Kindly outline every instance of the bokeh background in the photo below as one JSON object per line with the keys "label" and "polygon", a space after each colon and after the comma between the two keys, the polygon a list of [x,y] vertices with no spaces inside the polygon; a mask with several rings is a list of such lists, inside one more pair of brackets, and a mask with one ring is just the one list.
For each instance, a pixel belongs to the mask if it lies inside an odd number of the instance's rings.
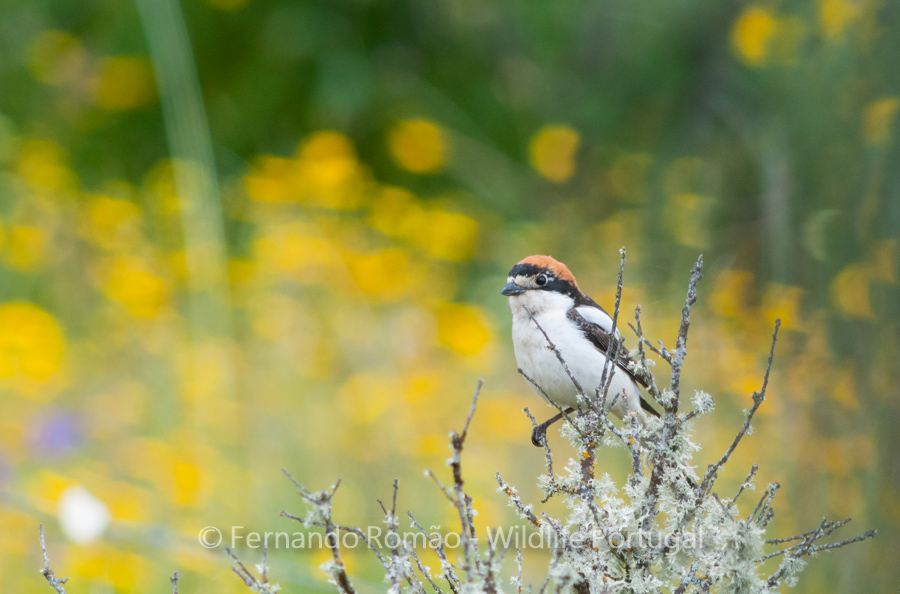
{"label": "bokeh background", "polygon": [[[509,311],[499,292],[510,266],[531,253],[549,253],[568,263],[586,291],[611,310],[620,246],[628,247],[623,317],[642,304],[647,335],[673,344],[690,267],[700,252],[707,262],[689,342],[685,387],[713,393],[718,410],[696,425],[702,467],[727,447],[761,379],[775,317],[784,319],[768,400],[719,486],[726,497],[757,461],[760,485],[780,481],[774,530],[782,536],[811,528],[823,517],[853,516],[852,531],[879,528],[877,539],[811,560],[797,592],[891,591],[900,586],[900,477],[898,423],[900,188],[900,4],[876,0],[570,2],[193,0],[111,1],[4,0],[0,13],[0,571],[5,591],[43,593],[36,526],[44,521],[54,567],[75,592],[165,592],[173,569],[183,572],[181,591],[245,591],[221,551],[201,548],[196,533],[206,525],[250,531],[298,531],[279,511],[303,513],[301,501],[279,470],[285,467],[312,490],[342,478],[335,517],[345,524],[382,525],[375,498],[389,498],[392,477],[401,478],[399,508],[413,510],[425,526],[454,527],[453,513],[421,470],[443,471],[449,430],[461,427],[477,377],[487,379],[463,461],[482,525],[518,525],[494,486],[497,469],[533,502],[544,456],[531,445],[523,406],[550,415],[516,373],[509,336]],[[288,591],[332,591],[318,568],[327,552],[270,549],[271,576]],[[361,548],[346,557],[364,592],[383,589],[374,560]],[[620,479],[629,465],[622,450],[603,452],[599,465]],[[532,551],[527,559],[532,580],[543,574],[547,557]],[[550,431],[560,466],[572,452]],[[259,561],[260,550],[237,549],[247,563]]]}

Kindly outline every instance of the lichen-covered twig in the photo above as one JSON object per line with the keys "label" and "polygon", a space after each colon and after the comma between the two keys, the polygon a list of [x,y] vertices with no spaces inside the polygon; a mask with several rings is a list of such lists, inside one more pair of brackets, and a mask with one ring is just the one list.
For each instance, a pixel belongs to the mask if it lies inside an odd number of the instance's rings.
{"label": "lichen-covered twig", "polygon": [[646,354],[643,348],[643,344],[648,344],[643,337],[643,330],[641,320],[641,305],[635,307],[635,314],[636,326],[630,325],[632,329],[636,334],[638,338],[638,352],[641,369],[648,379],[649,386],[648,390],[650,394],[658,404],[660,401],[660,392],[647,362]]}
{"label": "lichen-covered twig", "polygon": [[833,523],[823,520],[819,527],[807,534],[801,543],[759,558],[759,562],[778,555],[785,555],[785,559],[779,568],[767,581],[767,585],[771,588],[775,588],[786,573],[791,570],[792,562],[806,555],[813,555],[819,552],[842,547],[874,537],[876,530],[869,530],[862,534],[839,542],[819,545],[814,544],[817,540],[830,534],[851,520],[849,518],[841,522]]}
{"label": "lichen-covered twig", "polygon": [[831,534],[851,521],[851,517],[841,521],[831,522],[823,519],[819,526],[813,530],[803,534],[781,539],[772,539],[765,541],[768,543],[779,544],[801,540],[798,544],[767,554],[757,560],[763,562],[773,557],[809,549],[808,553],[839,547],[874,536],[875,531],[871,530],[861,535],[840,542],[821,545],[811,546],[815,541]]}
{"label": "lichen-covered twig", "polygon": [[399,525],[396,513],[397,498],[399,487],[399,480],[395,478],[393,484],[392,502],[390,512],[386,508],[380,498],[377,502],[385,515],[388,531],[387,541],[391,543],[391,559],[386,567],[388,576],[392,585],[390,591],[399,593],[404,578],[411,589],[424,594],[424,589],[413,574],[408,562],[410,548],[400,536],[398,532]]}
{"label": "lichen-covered twig", "polygon": [[171,578],[169,578],[172,585],[173,590],[173,594],[178,594],[178,590],[179,572],[177,571],[176,570]]}
{"label": "lichen-covered twig", "polygon": [[679,402],[681,374],[684,360],[687,354],[686,348],[688,331],[690,326],[690,318],[692,307],[697,302],[697,286],[702,278],[703,256],[700,255],[691,272],[686,300],[682,312],[682,317],[672,363],[669,389],[673,396],[669,401],[667,411],[677,415]]}
{"label": "lichen-covered twig", "polygon": [[[267,574],[267,547],[263,545],[262,564],[257,566],[261,576],[258,578],[253,575],[239,559],[230,548],[226,548],[224,553],[232,559],[232,570],[244,583],[252,591],[259,594],[273,594],[280,590],[280,586],[269,582]],[[177,583],[177,571],[173,581],[173,589]]]}
{"label": "lichen-covered twig", "polygon": [[631,451],[632,465],[632,476],[630,480],[632,487],[637,487],[643,478],[641,467],[641,452],[639,435],[640,429],[637,420],[637,415],[633,412],[629,415],[632,433],[628,439],[628,443]]}
{"label": "lichen-covered twig", "polygon": [[52,588],[59,594],[65,594],[65,590],[63,586],[70,578],[57,578],[50,567],[50,561],[46,547],[43,526],[42,522],[39,526],[39,531],[40,543],[42,551],[44,565],[40,571]]}
{"label": "lichen-covered twig", "polygon": [[736,495],[731,499],[732,503],[736,502],[745,489],[751,485],[754,478],[756,474],[758,469],[758,465],[754,463],[751,468],[751,469]]}
{"label": "lichen-covered twig", "polygon": [[516,488],[505,482],[498,471],[494,474],[499,486],[499,490],[505,493],[509,499],[510,503],[517,511],[520,516],[532,523],[535,527],[541,527],[541,520],[536,516],[532,510],[532,506],[524,504],[519,497]]}
{"label": "lichen-covered twig", "polygon": [[341,555],[336,532],[336,526],[332,519],[331,513],[334,496],[340,484],[339,478],[329,491],[311,492],[302,485],[289,473],[283,468],[282,473],[296,486],[299,494],[311,504],[313,517],[321,521],[325,529],[325,541],[332,553],[332,562],[325,568],[342,594],[355,594],[355,590],[346,572],[345,565]]}
{"label": "lichen-covered twig", "polygon": [[[774,498],[777,491],[780,487],[779,483],[775,482],[767,488],[757,507],[747,520],[748,522],[755,521],[758,525],[762,525],[765,518],[767,510],[771,511],[769,506]],[[764,523],[768,523],[767,519]]]}
{"label": "lichen-covered twig", "polygon": [[693,304],[697,301],[697,287],[702,277],[703,258],[701,254],[696,262],[691,272],[685,304],[682,311],[682,318],[673,359],[668,394],[659,400],[664,409],[663,426],[656,445],[648,487],[642,511],[642,515],[649,526],[649,519],[654,516],[659,494],[659,489],[667,463],[666,453],[678,427],[678,412],[681,376],[684,359],[687,353],[686,348],[688,330],[690,326],[690,316]]}
{"label": "lichen-covered twig", "polygon": [[513,584],[516,588],[516,594],[521,594],[522,590],[522,549],[517,547],[517,554],[516,559],[517,571],[516,575],[513,579]]}

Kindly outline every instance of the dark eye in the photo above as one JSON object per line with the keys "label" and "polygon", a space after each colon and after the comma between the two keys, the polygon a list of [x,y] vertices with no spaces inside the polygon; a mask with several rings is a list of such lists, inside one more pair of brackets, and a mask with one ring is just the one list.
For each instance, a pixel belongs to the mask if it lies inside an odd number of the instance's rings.
{"label": "dark eye", "polygon": [[546,285],[548,281],[547,277],[543,275],[541,275],[537,277],[536,281],[535,281],[537,285],[542,287]]}

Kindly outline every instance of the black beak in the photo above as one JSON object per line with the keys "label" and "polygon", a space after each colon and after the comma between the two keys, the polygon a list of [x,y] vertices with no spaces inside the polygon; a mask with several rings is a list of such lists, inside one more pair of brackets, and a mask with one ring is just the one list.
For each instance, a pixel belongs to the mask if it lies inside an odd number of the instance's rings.
{"label": "black beak", "polygon": [[501,289],[501,294],[505,296],[511,296],[518,295],[524,292],[524,289],[520,287],[513,282],[509,282]]}

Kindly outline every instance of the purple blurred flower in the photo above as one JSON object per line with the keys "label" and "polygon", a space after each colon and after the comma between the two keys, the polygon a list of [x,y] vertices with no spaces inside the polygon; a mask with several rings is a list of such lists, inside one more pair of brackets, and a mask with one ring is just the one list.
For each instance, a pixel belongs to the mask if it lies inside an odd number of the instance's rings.
{"label": "purple blurred flower", "polygon": [[77,420],[71,412],[47,412],[37,419],[30,436],[31,449],[37,456],[45,458],[59,458],[71,452],[80,443],[80,433],[77,426]]}

